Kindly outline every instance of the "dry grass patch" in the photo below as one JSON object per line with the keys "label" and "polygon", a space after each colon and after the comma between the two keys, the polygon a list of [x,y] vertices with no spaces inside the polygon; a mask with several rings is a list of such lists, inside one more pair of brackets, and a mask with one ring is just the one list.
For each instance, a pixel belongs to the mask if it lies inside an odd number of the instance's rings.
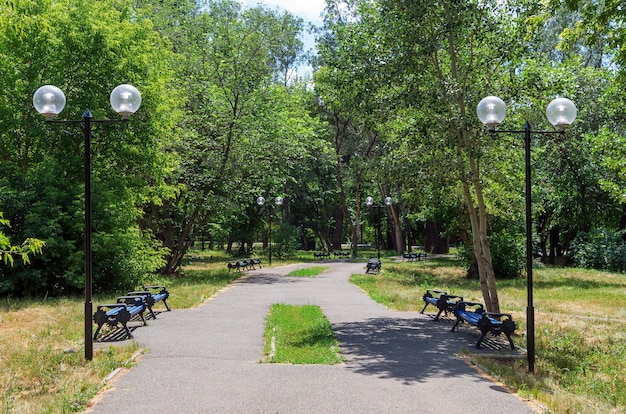
{"label": "dry grass patch", "polygon": [[77,300],[61,299],[38,303],[21,301],[14,306],[8,299],[0,308],[0,391],[0,412],[5,413],[35,414],[46,413],[66,413],[75,412],[85,407],[89,400],[100,389],[102,379],[116,367],[125,365],[137,348],[136,344],[129,342],[128,346],[96,351],[93,363],[89,364],[84,361],[83,318],[83,304]]}

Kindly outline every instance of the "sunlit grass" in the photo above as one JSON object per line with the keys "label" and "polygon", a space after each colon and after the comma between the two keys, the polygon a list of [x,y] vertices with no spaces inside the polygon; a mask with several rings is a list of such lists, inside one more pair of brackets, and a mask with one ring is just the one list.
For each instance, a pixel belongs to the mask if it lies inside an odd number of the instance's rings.
{"label": "sunlit grass", "polygon": [[312,267],[308,267],[294,270],[290,272],[287,276],[294,277],[313,277],[317,276],[325,271],[329,269],[329,266],[314,266]]}
{"label": "sunlit grass", "polygon": [[[536,399],[552,413],[626,413],[626,275],[581,269],[561,268],[543,268],[538,266],[534,273],[534,288],[536,355],[535,374],[528,374],[525,360],[475,359],[481,366],[523,396]],[[437,288],[462,297],[470,301],[483,301],[478,281],[465,278],[465,271],[456,260],[428,260],[423,262],[389,264],[381,274],[373,276],[361,274],[353,275],[350,280],[368,292],[372,298],[392,309],[418,312],[423,306],[422,296],[427,289]],[[527,303],[526,279],[498,280],[498,295],[502,311],[513,314],[518,326],[515,342],[525,347],[525,311]]]}
{"label": "sunlit grass", "polygon": [[265,345],[264,349],[266,357],[263,362],[274,363],[307,364],[336,364],[342,362],[339,352],[339,346],[331,325],[317,305],[305,305],[299,306],[283,304],[275,304],[270,307],[270,312],[266,320],[265,337]]}
{"label": "sunlit grass", "polygon": [[95,351],[94,360],[87,364],[84,358],[84,340],[83,303],[78,300],[62,299],[41,301],[16,301],[5,299],[0,308],[0,407],[1,413],[67,413],[79,411],[83,408],[102,386],[102,380],[115,368],[129,365],[132,354],[138,350],[137,343],[130,341],[124,346]]}

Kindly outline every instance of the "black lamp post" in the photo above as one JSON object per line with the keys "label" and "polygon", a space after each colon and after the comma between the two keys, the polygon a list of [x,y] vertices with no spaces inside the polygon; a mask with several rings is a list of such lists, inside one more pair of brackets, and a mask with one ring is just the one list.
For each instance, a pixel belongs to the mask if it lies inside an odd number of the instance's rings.
{"label": "black lamp post", "polygon": [[[272,237],[271,239],[272,231],[271,233],[272,225],[272,208],[268,208],[269,228],[268,242],[269,244],[269,263],[271,266],[272,260]],[[277,206],[281,206],[285,200],[279,196],[275,198],[275,203]],[[261,196],[257,198],[257,204],[262,207],[265,203],[265,198]]]}
{"label": "black lamp post", "polygon": [[384,200],[384,205],[378,205],[374,204],[374,199],[369,196],[366,199],[366,205],[371,208],[377,209],[377,235],[376,239],[377,253],[377,258],[380,259],[380,240],[381,220],[380,209],[390,207],[393,203],[392,198],[388,196]]}
{"label": "black lamp post", "polygon": [[526,212],[526,259],[527,281],[527,349],[528,371],[534,373],[535,355],[535,328],[533,294],[533,260],[532,227],[531,182],[531,134],[564,134],[567,127],[574,122],[577,112],[576,106],[567,98],[558,98],[550,102],[545,112],[549,121],[557,130],[553,131],[540,131],[532,130],[530,123],[526,121],[522,130],[496,130],[497,126],[503,121],[506,115],[506,104],[499,98],[492,95],[481,100],[477,107],[477,114],[482,123],[487,126],[491,134],[502,133],[523,133],[525,145],[525,190]]}
{"label": "black lamp post", "polygon": [[45,117],[47,123],[82,124],[84,132],[84,168],[85,218],[85,301],[84,310],[85,342],[85,360],[93,360],[92,316],[93,312],[92,295],[92,250],[91,239],[92,231],[91,208],[91,153],[90,149],[91,139],[91,123],[105,123],[128,122],[129,116],[136,112],[141,104],[141,96],[138,90],[130,85],[124,84],[118,86],[111,92],[110,101],[112,108],[123,117],[118,120],[94,120],[89,109],[85,110],[80,120],[54,120],[53,118],[64,109],[66,101],[65,96],[61,90],[55,86],[47,85],[41,87],[33,94],[33,103],[36,110]]}

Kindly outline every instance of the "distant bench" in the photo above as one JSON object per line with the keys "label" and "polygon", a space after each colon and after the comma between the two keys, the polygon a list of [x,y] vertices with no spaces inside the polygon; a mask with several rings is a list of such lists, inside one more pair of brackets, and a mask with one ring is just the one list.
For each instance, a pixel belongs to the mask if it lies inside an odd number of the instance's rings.
{"label": "distant bench", "polygon": [[[496,336],[504,333],[507,338],[512,350],[516,349],[511,337],[517,327],[510,314],[500,313],[486,312],[482,304],[474,302],[464,302],[460,301],[456,306],[453,312],[457,319],[451,330],[453,332],[458,329],[458,325],[462,322],[466,322],[475,327],[481,332],[481,336],[476,344],[476,348],[481,349],[481,343],[487,334],[491,333]],[[468,306],[474,308],[474,310],[467,310]]]}
{"label": "distant bench", "polygon": [[[447,313],[452,313],[458,304],[458,303],[463,301],[463,297],[455,295],[449,295],[446,291],[434,290],[427,290],[425,294],[423,295],[424,305],[420,313],[423,314],[426,308],[429,304],[438,308],[439,310],[434,319],[438,320],[442,313],[449,314]],[[439,295],[436,297],[432,294]]]}
{"label": "distant bench", "polygon": [[151,285],[149,286],[143,286],[143,290],[139,291],[134,291],[128,292],[128,296],[137,296],[142,297],[145,305],[148,309],[152,318],[156,318],[156,315],[153,310],[154,305],[158,302],[162,302],[166,308],[167,311],[172,311],[167,303],[167,299],[169,298],[169,293],[165,286],[155,285]]}
{"label": "distant bench", "polygon": [[370,272],[374,273],[378,273],[381,269],[382,265],[380,259],[369,259],[366,265],[366,274],[370,273]]}
{"label": "distant bench", "polygon": [[426,258],[428,254],[424,253],[409,252],[407,253],[403,253],[403,257],[402,261],[406,260],[410,262],[417,261],[415,260],[419,261],[423,258]]}
{"label": "distant bench", "polygon": [[130,339],[132,336],[127,324],[134,316],[139,315],[142,321],[142,325],[146,325],[146,321],[144,315],[146,305],[142,296],[129,295],[118,297],[116,303],[98,305],[97,310],[93,316],[93,320],[98,326],[92,339],[96,340],[102,327],[106,324],[112,327],[122,326],[126,334],[126,337]]}
{"label": "distant bench", "polygon": [[227,263],[228,270],[240,271],[245,270],[256,270],[257,264],[261,268],[261,258],[246,258],[248,259],[243,259],[236,261],[231,261]]}
{"label": "distant bench", "polygon": [[315,259],[323,260],[324,259],[330,259],[331,253],[329,252],[314,252],[313,254]]}
{"label": "distant bench", "polygon": [[351,253],[350,251],[335,251],[333,254],[335,258],[345,258],[350,257]]}

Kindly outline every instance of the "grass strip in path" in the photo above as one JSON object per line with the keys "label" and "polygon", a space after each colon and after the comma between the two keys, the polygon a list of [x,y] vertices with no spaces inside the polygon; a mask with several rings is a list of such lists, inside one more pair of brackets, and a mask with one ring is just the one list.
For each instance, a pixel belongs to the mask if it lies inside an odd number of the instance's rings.
{"label": "grass strip in path", "polygon": [[302,268],[291,271],[287,276],[294,277],[313,277],[317,276],[327,270],[330,266],[314,266],[312,267]]}
{"label": "grass strip in path", "polygon": [[341,363],[343,360],[339,354],[338,342],[330,324],[318,306],[312,305],[298,306],[278,303],[272,305],[266,321],[264,350],[266,357],[262,362],[271,363],[310,364],[324,364],[329,365]]}

